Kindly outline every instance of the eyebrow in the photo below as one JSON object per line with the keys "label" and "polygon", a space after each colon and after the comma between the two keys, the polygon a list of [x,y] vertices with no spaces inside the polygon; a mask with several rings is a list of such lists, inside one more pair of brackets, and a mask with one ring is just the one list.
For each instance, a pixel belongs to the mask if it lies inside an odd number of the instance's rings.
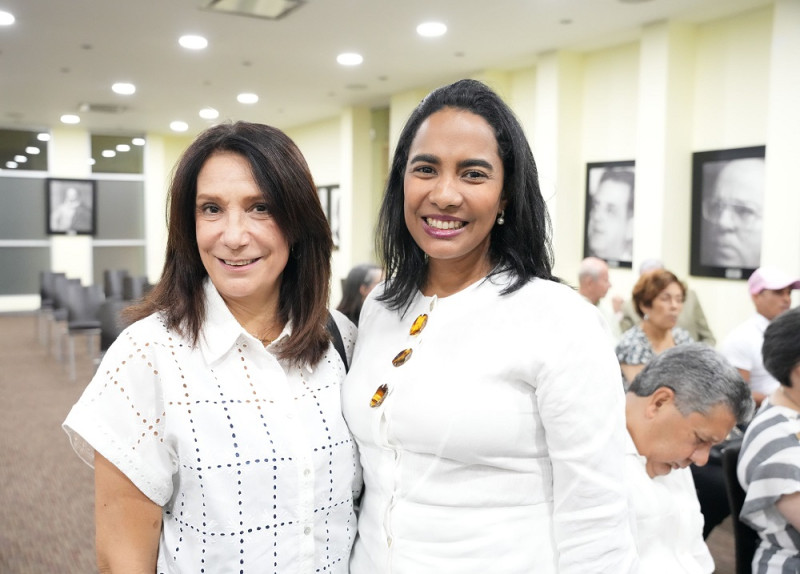
{"label": "eyebrow", "polygon": [[[476,159],[467,159],[458,162],[457,167],[458,169],[462,169],[470,167],[481,167],[494,172],[494,166],[486,160],[474,158]],[[411,160],[407,163],[412,164],[420,162],[438,165],[442,162],[440,160],[437,156],[430,154],[419,154],[409,159]]]}

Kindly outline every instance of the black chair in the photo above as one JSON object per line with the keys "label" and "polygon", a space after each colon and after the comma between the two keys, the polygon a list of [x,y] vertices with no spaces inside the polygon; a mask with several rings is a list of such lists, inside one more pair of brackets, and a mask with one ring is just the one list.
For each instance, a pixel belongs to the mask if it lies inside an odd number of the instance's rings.
{"label": "black chair", "polygon": [[94,339],[95,335],[99,338],[101,331],[101,324],[99,318],[99,309],[105,298],[102,287],[98,285],[83,286],[79,283],[71,285],[68,292],[67,305],[68,317],[66,335],[68,344],[69,360],[68,365],[70,380],[76,380],[75,336],[87,336],[87,348],[92,360],[95,361],[98,347]]}
{"label": "black chair", "polygon": [[152,287],[149,283],[146,276],[126,276],[123,281],[123,299],[130,301],[136,301],[142,299]]}
{"label": "black chair", "polygon": [[107,270],[109,269],[103,271],[104,291],[106,299],[123,299],[124,278],[130,275],[126,269]]}
{"label": "black chair", "polygon": [[99,310],[100,332],[100,348],[101,358],[115,340],[128,324],[121,316],[122,311],[132,303],[122,299],[106,299],[101,305]]}
{"label": "black chair", "polygon": [[63,360],[64,353],[63,344],[67,329],[68,314],[67,303],[69,291],[72,287],[81,285],[80,279],[74,278],[68,278],[63,274],[55,277],[54,282],[53,303],[53,307],[49,315],[48,342],[48,346],[52,346],[52,350],[59,361]]}
{"label": "black chair", "polygon": [[54,307],[55,289],[55,281],[57,277],[65,277],[64,273],[48,271],[40,271],[40,298],[41,300],[37,315],[37,328],[40,341],[43,345],[49,345],[50,337],[49,328],[51,319],[51,315]]}
{"label": "black chair", "polygon": [[745,498],[745,493],[740,484],[737,477],[737,466],[741,445],[737,444],[726,447],[722,452],[722,465],[725,476],[725,484],[731,510],[731,515],[734,534],[736,574],[752,574],[752,561],[756,550],[760,543],[760,538],[757,532],[744,523],[740,521],[739,517]]}

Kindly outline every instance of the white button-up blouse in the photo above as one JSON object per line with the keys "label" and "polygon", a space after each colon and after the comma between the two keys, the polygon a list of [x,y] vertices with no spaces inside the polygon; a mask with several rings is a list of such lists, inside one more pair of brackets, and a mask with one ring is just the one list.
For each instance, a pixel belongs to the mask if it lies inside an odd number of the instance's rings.
{"label": "white button-up blouse", "polygon": [[[345,573],[356,529],[353,500],[360,490],[360,472],[354,443],[341,415],[340,384],[346,372],[332,344],[318,365],[298,367],[281,362],[235,320],[209,280],[205,289],[207,309],[206,321],[197,347],[166,327],[158,313],[127,328],[108,351],[90,384],[63,424],[77,453],[91,466],[95,449],[121,470],[146,496],[163,507],[163,527],[159,547],[157,572]],[[349,355],[355,342],[355,327],[341,314],[334,312]],[[292,332],[289,324],[280,337]]]}
{"label": "white button-up blouse", "polygon": [[[619,370],[602,317],[570,287],[536,279],[511,294],[501,295],[505,277],[480,281],[458,293],[442,299],[417,295],[404,317],[375,300],[383,287],[376,288],[363,306],[353,364],[343,389],[343,413],[359,445],[365,488],[351,565],[352,574],[409,573],[595,573],[622,574],[635,571],[636,559],[623,480],[626,434],[623,393]],[[419,335],[409,335],[416,316],[427,313],[429,320]],[[380,385],[386,385],[387,394],[380,406],[370,407],[371,399]],[[392,359],[406,347],[412,351],[405,363],[394,367]]]}

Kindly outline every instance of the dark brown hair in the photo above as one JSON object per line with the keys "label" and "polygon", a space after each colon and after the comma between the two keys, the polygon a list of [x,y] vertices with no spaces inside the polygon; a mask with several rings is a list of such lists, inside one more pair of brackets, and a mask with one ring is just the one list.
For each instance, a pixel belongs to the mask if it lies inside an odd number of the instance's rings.
{"label": "dark brown hair", "polygon": [[644,313],[641,309],[641,306],[652,306],[653,302],[663,290],[673,283],[677,283],[680,286],[684,299],[686,290],[683,284],[672,272],[662,269],[657,269],[642,274],[639,278],[633,289],[632,296],[636,312],[640,317],[644,317]]}
{"label": "dark brown hair", "polygon": [[143,302],[126,312],[127,319],[137,320],[156,312],[163,312],[168,326],[196,343],[205,317],[205,306],[203,285],[207,272],[200,258],[195,231],[195,207],[198,175],[208,158],[219,152],[235,153],[249,162],[255,182],[262,191],[267,208],[291,247],[291,254],[282,275],[278,312],[281,322],[292,321],[292,334],[277,347],[278,357],[297,363],[315,364],[322,356],[330,340],[325,329],[331,270],[332,239],[329,226],[320,204],[314,182],[304,158],[292,140],[278,129],[260,124],[238,122],[217,125],[200,134],[184,153],[175,168],[168,196],[168,234],[165,263],[160,280]]}

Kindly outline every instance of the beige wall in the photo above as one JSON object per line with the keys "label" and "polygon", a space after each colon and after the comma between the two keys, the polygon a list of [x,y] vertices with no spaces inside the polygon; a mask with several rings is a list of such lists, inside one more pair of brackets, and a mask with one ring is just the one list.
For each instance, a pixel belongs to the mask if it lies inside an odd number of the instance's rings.
{"label": "beige wall", "polygon": [[[793,170],[800,143],[800,70],[795,61],[800,49],[800,4],[795,0],[777,0],[773,6],[698,25],[659,21],[643,28],[639,40],[583,53],[553,52],[538,55],[534,64],[522,69],[491,69],[474,74],[503,95],[519,117],[530,140],[553,221],[557,274],[574,283],[582,254],[585,200],[585,166],[587,162],[635,159],[637,164],[636,220],[633,270],[612,270],[613,292],[627,296],[637,277],[636,267],[646,258],[659,257],[698,293],[718,340],[753,311],[743,281],[689,277],[691,152],[767,144],[767,181],[763,261],[800,275],[800,227],[796,223],[800,198]],[[354,263],[375,259],[373,247],[374,226],[392,149],[410,112],[435,84],[392,95],[387,109],[348,108],[328,120],[286,130],[305,155],[317,184],[340,184],[343,194],[342,247],[334,256],[332,304],[339,300],[339,281]],[[188,140],[149,134],[146,161],[148,272],[153,280],[160,271],[164,244],[164,192],[172,166]],[[91,244],[88,238],[53,237],[54,268],[90,278]],[[70,171],[88,143],[88,136],[73,129],[55,130],[52,144],[53,176],[87,176]]]}

